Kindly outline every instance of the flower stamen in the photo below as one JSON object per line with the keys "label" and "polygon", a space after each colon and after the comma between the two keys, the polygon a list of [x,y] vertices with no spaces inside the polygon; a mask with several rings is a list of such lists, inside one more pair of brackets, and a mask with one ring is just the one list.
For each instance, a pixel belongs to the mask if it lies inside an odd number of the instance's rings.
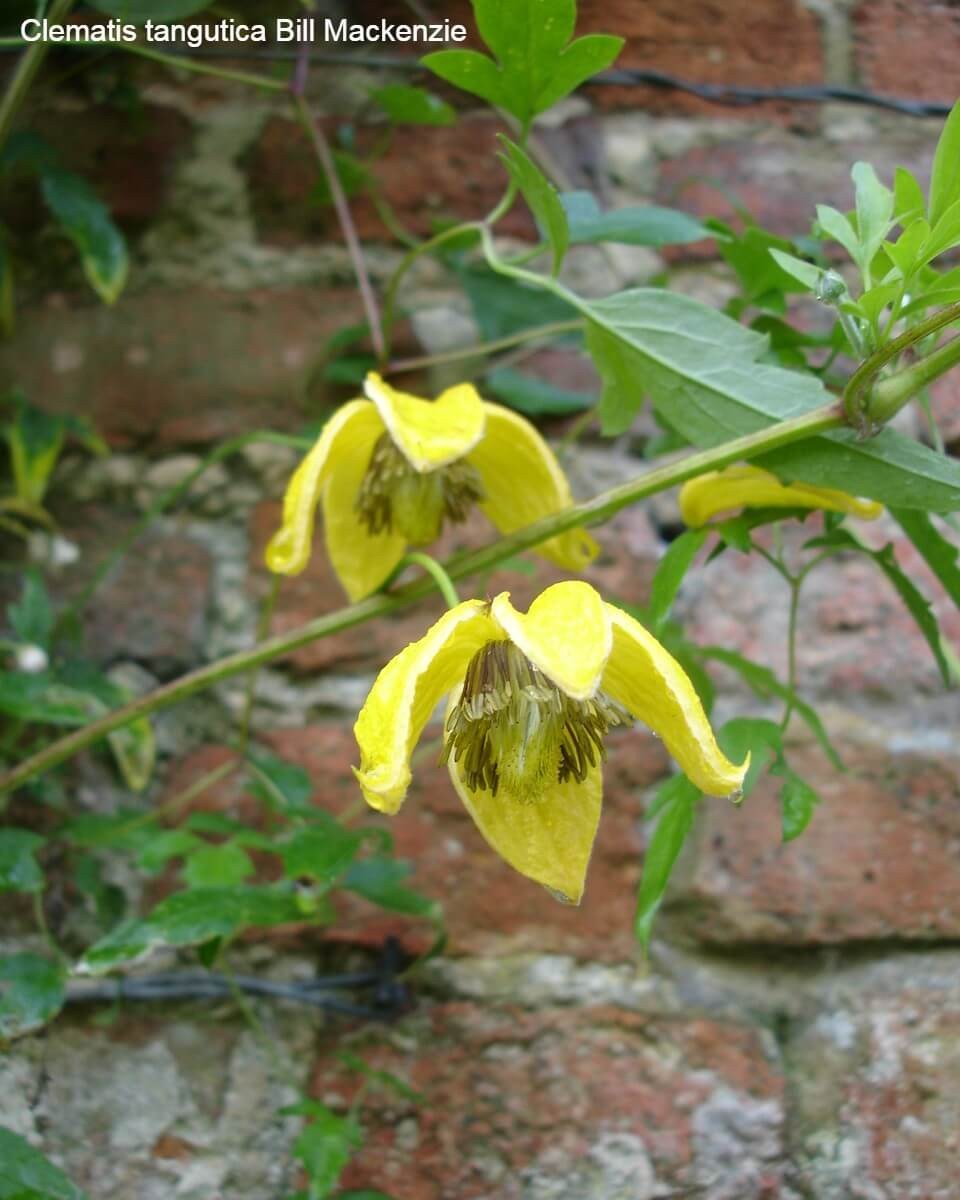
{"label": "flower stamen", "polygon": [[377,440],[353,507],[371,535],[397,530],[413,545],[426,545],[437,538],[446,519],[455,524],[465,521],[472,506],[485,498],[480,472],[463,458],[429,472],[419,472],[409,462],[387,432]]}
{"label": "flower stamen", "polygon": [[467,785],[474,790],[485,790],[495,796],[501,785],[509,795],[527,803],[542,797],[553,783],[573,779],[582,783],[590,769],[605,759],[604,736],[609,729],[634,724],[628,711],[601,691],[587,700],[575,700],[565,694],[510,641],[489,642],[474,655],[467,667],[462,692],[447,718],[441,763],[453,756]]}

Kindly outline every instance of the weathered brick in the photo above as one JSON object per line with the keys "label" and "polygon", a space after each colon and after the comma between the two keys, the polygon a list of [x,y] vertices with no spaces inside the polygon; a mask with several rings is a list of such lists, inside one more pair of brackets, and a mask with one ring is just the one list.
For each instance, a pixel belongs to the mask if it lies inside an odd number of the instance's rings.
{"label": "weathered brick", "polygon": [[863,0],[852,12],[857,71],[863,83],[878,92],[949,103],[955,98],[957,89],[957,53],[960,48],[960,10],[949,0]]}
{"label": "weathered brick", "polygon": [[665,929],[710,944],[814,945],[897,939],[925,941],[958,937],[960,925],[960,761],[950,753],[889,751],[878,734],[871,740],[838,740],[838,747],[848,769],[844,774],[825,762],[819,750],[808,747],[788,751],[788,762],[818,790],[822,801],[804,835],[787,845],[781,843],[778,781],[767,778],[736,811],[723,801],[706,800],[666,911]]}
{"label": "weathered brick", "polygon": [[[770,1200],[783,1194],[783,1080],[774,1061],[772,1041],[752,1029],[707,1019],[655,1018],[604,1007],[526,1011],[512,1007],[499,1010],[461,1002],[425,1006],[385,1034],[371,1030],[345,1039],[372,1066],[392,1072],[424,1095],[420,1106],[391,1092],[370,1093],[364,1107],[365,1145],[343,1174],[344,1187],[381,1189],[400,1200],[519,1200],[523,1197],[576,1196],[578,1200],[607,1200],[617,1195],[635,1200],[690,1188],[719,1200]],[[335,1057],[344,1042],[341,1034],[323,1039],[311,1089],[322,1100],[345,1105],[360,1086]]]}
{"label": "weathered brick", "polygon": [[823,1009],[789,1029],[786,1047],[791,1099],[792,1180],[802,1196],[922,1197],[926,1200],[950,1200],[956,1193],[960,1059],[960,995],[955,952],[912,956],[905,962],[875,962],[843,973],[825,988]]}
{"label": "weathered brick", "polygon": [[[186,290],[154,290],[124,297],[122,321],[110,309],[92,302],[68,308],[61,298],[22,315],[16,339],[0,349],[0,384],[20,386],[31,399],[47,408],[86,415],[118,447],[142,442],[158,448],[215,442],[257,428],[296,429],[306,422],[301,397],[311,365],[327,337],[361,315],[356,293],[348,289],[261,289],[238,294],[197,288]],[[321,406],[337,393],[310,376],[311,400]]]}

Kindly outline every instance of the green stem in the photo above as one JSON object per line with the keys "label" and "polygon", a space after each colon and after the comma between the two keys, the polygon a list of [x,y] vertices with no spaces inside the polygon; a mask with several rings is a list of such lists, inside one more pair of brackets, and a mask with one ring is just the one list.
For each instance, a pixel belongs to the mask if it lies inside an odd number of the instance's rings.
{"label": "green stem", "polygon": [[795,706],[797,674],[797,627],[800,593],[804,576],[791,576],[787,577],[790,590],[790,600],[788,620],[787,652],[788,656],[787,673],[787,685],[790,690],[780,724],[782,730],[786,730]]}
{"label": "green stem", "polygon": [[395,360],[386,367],[385,374],[396,374],[480,356],[486,357],[528,341],[545,339],[581,329],[583,325],[582,318],[573,318],[568,320],[558,321],[520,331],[500,338],[466,347],[461,347],[438,354]]}
{"label": "green stem", "polygon": [[[908,401],[917,389],[954,365],[954,360],[938,366],[936,371],[925,378],[921,374],[919,383],[900,384],[896,382],[946,350],[945,346],[906,370],[878,383],[877,379],[884,367],[902,353],[928,336],[960,319],[960,301],[946,307],[889,342],[864,362],[850,378],[844,392],[843,402],[849,423],[858,428],[863,436],[868,436],[875,421],[887,421]],[[877,406],[877,392],[883,397]]]}
{"label": "green stem", "polygon": [[260,442],[307,450],[314,444],[311,439],[265,431],[255,431],[226,441],[214,450],[178,484],[162,493],[150,506],[141,518],[103,561],[78,596],[58,617],[58,628],[62,628],[67,621],[81,612],[114,567],[143,533],[160,515],[188,493],[196,481],[213,465],[231,456],[250,444]]}
{"label": "green stem", "polygon": [[433,251],[446,242],[471,230],[479,231],[482,227],[478,222],[465,222],[454,226],[411,248],[400,262],[388,281],[384,296],[382,329],[384,346],[382,359],[384,363],[388,360],[393,330],[396,319],[396,307],[399,288],[405,276],[414,264],[422,255]]}
{"label": "green stem", "polygon": [[[258,671],[256,668],[251,670],[247,682],[243,709],[240,724],[238,751],[241,756],[245,756],[249,743],[252,715]],[[269,589],[262,606],[255,635],[257,644],[265,640],[269,632],[283,576],[276,575],[272,578]]]}
{"label": "green stem", "polygon": [[411,564],[419,566],[432,577],[442,595],[449,610],[457,607],[461,601],[453,583],[441,564],[431,556],[423,552],[411,551],[406,554],[398,566],[398,571]]}
{"label": "green stem", "polygon": [[[13,75],[0,102],[0,149],[5,144],[11,131],[14,120],[49,48],[49,44],[43,41],[36,41],[31,43],[19,60]],[[61,23],[75,0],[54,0],[47,15],[47,19],[54,23]]]}
{"label": "green stem", "polygon": [[914,395],[933,381],[960,363],[960,336],[952,339],[909,367],[888,378],[881,381],[874,386],[868,414],[872,419],[882,423],[888,420]]}
{"label": "green stem", "polygon": [[288,92],[290,84],[286,81],[275,80],[268,77],[227,68],[216,67],[184,56],[166,54],[135,43],[116,43],[116,48],[176,69],[214,77],[276,92]]}
{"label": "green stem", "polygon": [[[564,509],[479,549],[462,552],[443,565],[451,580],[473,576],[572,528],[600,523],[631,503],[674,486],[696,476],[842,426],[845,421],[840,403],[833,402],[803,415],[705,451],[683,453],[639,477],[580,504]],[[136,719],[179,702],[212,685],[280,657],[321,638],[406,607],[428,594],[435,581],[421,578],[394,592],[377,594],[251,648],[202,667],[52,743],[0,778],[0,792],[15,788],[74,755]]]}

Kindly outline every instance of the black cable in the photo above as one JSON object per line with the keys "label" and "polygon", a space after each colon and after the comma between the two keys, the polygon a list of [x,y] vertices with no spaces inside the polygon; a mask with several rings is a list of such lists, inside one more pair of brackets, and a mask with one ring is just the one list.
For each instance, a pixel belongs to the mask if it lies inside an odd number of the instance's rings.
{"label": "black cable", "polygon": [[[899,98],[853,87],[834,85],[776,88],[747,87],[730,84],[699,83],[650,68],[615,68],[593,76],[588,85],[632,87],[650,86],[664,90],[680,91],[720,105],[741,107],[773,101],[796,103],[825,103],[837,101],[875,107],[913,117],[944,117],[951,111],[952,102]],[[283,47],[247,48],[242,43],[235,47],[206,46],[201,48],[180,47],[171,57],[198,58],[224,58],[239,61],[296,61],[297,49]],[[379,54],[346,54],[329,51],[314,50],[310,59],[319,64],[368,67],[411,72],[424,70],[417,59]],[[57,49],[102,50],[112,48],[108,43],[59,43]],[[8,51],[19,52],[19,47],[1,47]]]}

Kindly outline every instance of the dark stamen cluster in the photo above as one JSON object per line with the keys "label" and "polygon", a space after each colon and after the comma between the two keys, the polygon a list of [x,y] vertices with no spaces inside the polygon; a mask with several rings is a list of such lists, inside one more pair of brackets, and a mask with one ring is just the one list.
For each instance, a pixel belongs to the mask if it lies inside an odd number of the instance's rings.
{"label": "dark stamen cluster", "polygon": [[398,530],[417,545],[428,542],[438,535],[445,519],[455,524],[464,522],[474,504],[485,498],[480,473],[463,458],[431,472],[420,473],[414,469],[386,431],[376,443],[355,501],[354,507],[360,521],[372,535]]}
{"label": "dark stamen cluster", "polygon": [[495,794],[505,781],[512,796],[535,801],[552,782],[583,781],[589,770],[605,757],[603,737],[610,728],[632,724],[631,714],[601,691],[588,700],[573,700],[558,688],[510,641],[490,642],[473,656],[467,668],[461,696],[448,715],[442,763],[452,756],[469,788]]}

